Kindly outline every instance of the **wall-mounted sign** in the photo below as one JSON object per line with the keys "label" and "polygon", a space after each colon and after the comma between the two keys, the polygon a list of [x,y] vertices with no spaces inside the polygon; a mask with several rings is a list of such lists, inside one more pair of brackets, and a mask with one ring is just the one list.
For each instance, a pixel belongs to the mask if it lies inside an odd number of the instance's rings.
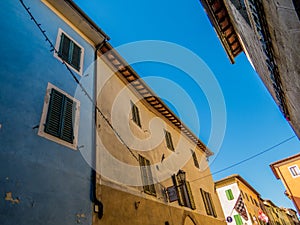
{"label": "wall-mounted sign", "polygon": [[232,217],[230,216],[229,215],[226,219],[227,222],[230,223],[233,221]]}
{"label": "wall-mounted sign", "polygon": [[169,196],[169,202],[172,202],[178,200],[178,198],[176,188],[175,186],[171,186],[167,188],[168,198]]}

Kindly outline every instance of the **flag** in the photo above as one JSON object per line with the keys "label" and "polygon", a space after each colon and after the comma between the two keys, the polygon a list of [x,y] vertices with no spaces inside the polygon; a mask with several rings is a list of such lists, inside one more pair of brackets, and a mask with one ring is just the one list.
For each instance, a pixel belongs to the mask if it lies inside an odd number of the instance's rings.
{"label": "flag", "polygon": [[262,221],[266,223],[268,223],[269,220],[267,215],[266,215],[261,211],[263,210],[259,210],[259,213],[258,218]]}
{"label": "flag", "polygon": [[247,221],[248,221],[248,217],[245,205],[244,204],[241,194],[240,194],[238,198],[236,203],[235,204],[234,208],[242,217],[243,218]]}

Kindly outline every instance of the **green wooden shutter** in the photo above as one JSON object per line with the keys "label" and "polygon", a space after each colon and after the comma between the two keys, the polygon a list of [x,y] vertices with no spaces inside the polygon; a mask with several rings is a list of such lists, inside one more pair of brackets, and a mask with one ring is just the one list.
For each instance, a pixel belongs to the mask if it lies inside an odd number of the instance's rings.
{"label": "green wooden shutter", "polygon": [[59,57],[60,57],[65,61],[69,63],[69,56],[70,46],[71,40],[63,33],[62,32],[61,36],[59,52]]}
{"label": "green wooden shutter", "polygon": [[194,209],[192,210],[196,209],[196,207],[192,193],[190,185],[190,183],[186,181],[186,186],[188,194],[191,207],[191,209]]}
{"label": "green wooden shutter", "polygon": [[74,102],[63,94],[54,89],[51,89],[50,98],[48,109],[45,126],[44,131],[50,134],[63,140],[73,144],[74,135],[73,134],[73,125],[74,117],[73,119],[74,109]]}
{"label": "green wooden shutter", "polygon": [[54,89],[52,89],[50,94],[50,98],[47,115],[46,122],[44,130],[47,133],[59,138],[60,137],[61,129],[62,115],[64,107],[64,101],[63,94],[62,94]]}
{"label": "green wooden shutter", "polygon": [[236,223],[236,225],[243,225],[243,222],[240,215],[234,215],[234,219]]}
{"label": "green wooden shutter", "polygon": [[229,189],[225,191],[227,199],[229,200],[233,200],[234,198],[233,194],[231,189]]}
{"label": "green wooden shutter", "polygon": [[74,102],[70,99],[66,97],[65,96],[65,101],[64,108],[62,125],[61,134],[61,138],[66,141],[72,143],[74,138],[73,135],[73,125],[74,117],[73,119],[74,113]]}
{"label": "green wooden shutter", "polygon": [[75,69],[80,70],[80,66],[81,52],[81,48],[78,46],[73,42],[72,43],[73,47],[72,50],[73,50],[71,54],[72,54],[71,58],[70,63]]}

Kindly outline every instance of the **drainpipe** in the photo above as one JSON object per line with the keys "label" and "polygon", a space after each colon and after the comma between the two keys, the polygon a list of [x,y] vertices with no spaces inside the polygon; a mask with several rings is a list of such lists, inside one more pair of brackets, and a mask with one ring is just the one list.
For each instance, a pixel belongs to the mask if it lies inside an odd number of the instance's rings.
{"label": "drainpipe", "polygon": [[94,202],[94,212],[97,213],[99,219],[103,218],[103,204],[100,199],[97,198],[97,191],[96,193],[97,185],[97,180],[96,163],[97,153],[96,144],[97,136],[96,138],[97,132],[97,108],[96,110],[97,104],[97,70],[98,72],[97,63],[98,55],[97,53],[100,48],[109,40],[105,38],[104,40],[95,47],[94,60],[94,81],[93,79],[94,84],[93,89],[94,87],[94,91],[93,95],[95,104],[93,112],[94,114],[94,120],[92,130],[93,128],[93,134],[92,138],[93,144],[93,149],[94,153],[92,159],[92,163],[93,169],[92,167],[91,181],[92,183],[91,188],[91,192],[92,202]]}

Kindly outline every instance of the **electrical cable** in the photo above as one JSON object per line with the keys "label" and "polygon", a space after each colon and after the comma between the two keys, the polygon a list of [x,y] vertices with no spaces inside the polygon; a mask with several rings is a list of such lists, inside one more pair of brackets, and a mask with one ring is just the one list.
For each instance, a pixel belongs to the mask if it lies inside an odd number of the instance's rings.
{"label": "electrical cable", "polygon": [[[66,61],[62,59],[62,63],[66,68],[69,72],[72,77],[79,86],[84,93],[87,97],[91,103],[92,103],[96,110],[106,122],[113,131],[115,134],[130,153],[137,161],[139,161],[138,157],[137,157],[125,142],[120,135],[113,126],[108,119],[94,101],[93,99],[84,87],[77,78],[72,70],[66,62]],[[41,24],[37,22],[37,21],[33,15],[30,11],[30,7],[27,7],[23,1],[24,0],[19,0],[29,15],[30,17],[39,29],[45,38],[45,41],[48,42],[51,48],[51,50],[49,51],[53,52],[53,50],[56,54],[60,53],[58,51],[50,40],[46,33],[46,31],[42,29]]]}
{"label": "electrical cable", "polygon": [[255,158],[267,152],[272,150],[277,147],[287,142],[296,137],[295,135],[292,136],[268,148],[260,152],[253,155],[238,162],[224,168],[205,176],[195,179],[191,181],[190,182],[190,183],[216,174],[220,173],[237,166]]}

